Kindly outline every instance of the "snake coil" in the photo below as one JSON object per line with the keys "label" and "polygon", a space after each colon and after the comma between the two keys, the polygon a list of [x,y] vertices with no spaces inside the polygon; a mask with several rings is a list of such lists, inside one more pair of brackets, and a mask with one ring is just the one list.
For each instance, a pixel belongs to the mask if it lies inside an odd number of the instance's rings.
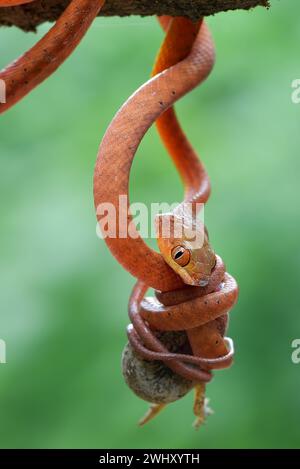
{"label": "snake coil", "polygon": [[[209,382],[212,378],[208,370],[225,368],[231,365],[234,353],[233,341],[229,338],[223,338],[226,331],[228,320],[228,312],[235,304],[237,297],[237,289],[235,281],[225,270],[224,265],[221,258],[217,257],[217,262],[207,287],[193,287],[187,286],[181,289],[165,292],[155,291],[156,303],[152,298],[144,299],[144,294],[147,289],[145,285],[138,282],[133,291],[129,304],[129,315],[131,322],[127,329],[127,333],[130,344],[137,353],[146,360],[156,360],[164,362],[169,368],[186,379],[196,382]],[[227,350],[227,354],[218,354],[211,358],[196,356],[184,353],[170,353],[156,336],[153,330],[160,331],[188,331],[199,336],[209,330],[211,342],[221,347],[225,345]],[[209,313],[210,320],[206,320]]]}

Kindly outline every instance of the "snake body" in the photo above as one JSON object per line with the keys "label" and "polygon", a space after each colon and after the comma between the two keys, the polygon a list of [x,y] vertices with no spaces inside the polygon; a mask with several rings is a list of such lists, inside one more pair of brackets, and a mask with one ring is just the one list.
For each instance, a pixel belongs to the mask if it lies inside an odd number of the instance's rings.
{"label": "snake body", "polygon": [[0,0],[0,7],[10,7],[14,6],[23,5],[25,4],[34,2],[36,0]]}
{"label": "snake body", "polygon": [[[226,271],[222,261],[218,256],[207,287],[193,287],[185,285],[180,278],[166,263],[161,255],[148,247],[138,234],[134,232],[134,236],[105,238],[110,250],[121,264],[138,279],[129,303],[129,315],[132,323],[127,330],[129,341],[138,354],[147,360],[160,360],[176,373],[195,382],[208,382],[211,378],[210,369],[227,367],[232,363],[233,345],[231,340],[224,338],[227,322],[227,314],[237,300],[238,288],[235,280]],[[210,187],[207,173],[181,129],[172,106],[180,98],[206,79],[214,64],[214,46],[209,32],[204,22],[194,23],[187,19],[162,17],[161,23],[168,31],[153,71],[154,77],[137,90],[120,109],[107,130],[100,146],[94,174],[94,195],[96,208],[107,201],[116,207],[119,221],[118,202],[120,196],[127,195],[131,165],[140,142],[151,125],[156,121],[160,135],[173,159],[185,185],[185,201],[205,203],[209,197]],[[191,348],[191,354],[172,354],[158,339],[154,331],[186,331]],[[156,298],[143,298],[149,286],[156,290]],[[127,222],[132,224],[128,201]],[[103,220],[98,213],[100,227]]]}
{"label": "snake body", "polygon": [[[55,24],[43,38],[28,51],[3,70],[0,71],[0,79],[6,84],[6,103],[0,103],[0,113],[5,112],[24,97],[53,73],[70,55],[79,43],[89,28],[94,19],[105,2],[105,0],[73,0],[65,10]],[[16,5],[29,2],[15,0],[5,1],[0,2],[0,7]]]}

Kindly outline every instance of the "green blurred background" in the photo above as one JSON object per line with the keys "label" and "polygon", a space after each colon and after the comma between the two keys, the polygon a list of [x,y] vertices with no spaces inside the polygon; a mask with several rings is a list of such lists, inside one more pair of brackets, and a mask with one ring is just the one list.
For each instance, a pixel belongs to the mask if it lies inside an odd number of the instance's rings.
{"label": "green blurred background", "polygon": [[[59,71],[17,106],[1,118],[0,201],[1,219],[0,242],[0,337],[7,342],[7,365],[0,365],[0,445],[4,448],[136,448],[251,448],[300,447],[300,367],[291,362],[291,341],[300,337],[299,277],[300,271],[299,237],[300,107],[291,102],[291,81],[300,77],[299,26],[300,3],[296,0],[272,1],[272,10],[220,14],[208,20],[216,41],[218,59],[214,72],[205,84],[181,101],[178,107],[182,122],[191,140],[202,156],[211,177],[213,192],[206,210],[206,219],[212,243],[240,284],[240,299],[231,314],[230,335],[234,338],[237,352],[234,366],[229,370],[217,372],[207,391],[215,414],[198,433],[192,430],[192,394],[166,409],[162,415],[143,429],[135,424],[148,405],[135,397],[124,384],[120,369],[120,356],[126,339],[127,303],[134,279],[122,269],[97,237],[92,192],[93,169],[99,143],[113,115],[128,96],[148,78],[154,57],[162,39],[162,33],[154,18],[97,19],[80,47]],[[182,191],[178,176],[152,129],[143,142],[136,161],[131,181],[132,201],[152,202],[181,200]],[[44,24],[36,34],[26,34],[14,29],[0,29],[0,67],[4,66],[37,41],[50,26]]]}

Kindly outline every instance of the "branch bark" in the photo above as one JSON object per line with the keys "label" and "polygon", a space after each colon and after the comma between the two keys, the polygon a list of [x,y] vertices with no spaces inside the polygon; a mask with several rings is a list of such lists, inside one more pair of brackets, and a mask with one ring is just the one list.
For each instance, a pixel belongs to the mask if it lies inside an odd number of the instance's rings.
{"label": "branch bark", "polygon": [[[101,16],[111,16],[115,15],[119,16],[138,15],[144,16],[151,15],[160,15],[185,16],[195,20],[202,16],[208,16],[218,12],[239,9],[248,9],[259,6],[269,7],[269,0],[107,0],[101,12]],[[55,21],[71,0],[36,0],[34,3],[16,7],[0,8],[0,26],[16,26],[26,31],[35,30],[38,25],[46,21]]]}

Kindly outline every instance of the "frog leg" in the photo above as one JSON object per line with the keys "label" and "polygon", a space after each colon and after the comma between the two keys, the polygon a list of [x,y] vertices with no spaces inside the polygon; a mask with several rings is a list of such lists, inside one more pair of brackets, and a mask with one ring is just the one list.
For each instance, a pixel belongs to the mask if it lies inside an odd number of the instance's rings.
{"label": "frog leg", "polygon": [[167,404],[151,404],[148,410],[144,416],[140,419],[139,424],[141,426],[145,425],[147,423],[154,418],[165,408]]}
{"label": "frog leg", "polygon": [[204,383],[200,383],[195,386],[195,392],[194,405],[193,410],[196,417],[196,421],[195,419],[193,426],[197,430],[205,423],[206,419],[209,415],[213,414],[213,412],[208,405],[209,403],[209,399],[205,397],[205,385]]}

